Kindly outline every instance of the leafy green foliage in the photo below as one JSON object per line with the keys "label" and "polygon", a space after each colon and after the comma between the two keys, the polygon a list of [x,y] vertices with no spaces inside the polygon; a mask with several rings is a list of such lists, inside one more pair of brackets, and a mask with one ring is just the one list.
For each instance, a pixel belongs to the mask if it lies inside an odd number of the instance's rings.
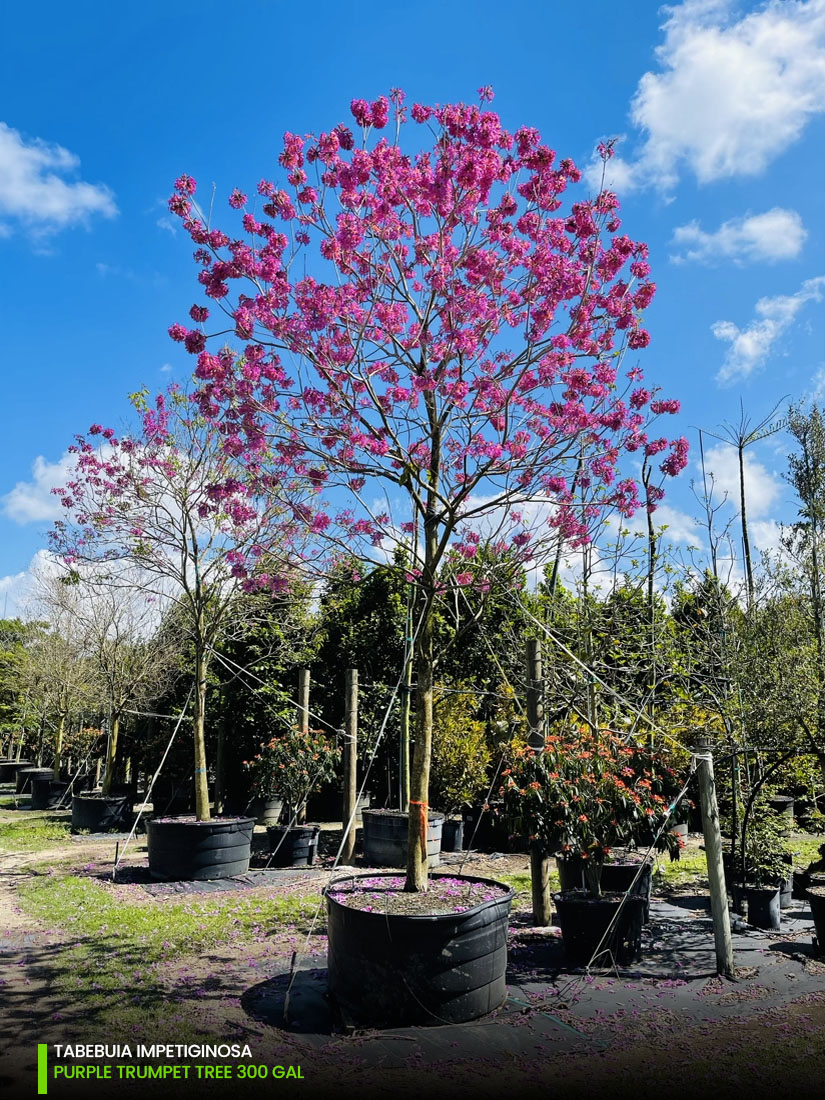
{"label": "leafy green foliage", "polygon": [[486,790],[489,782],[488,773],[492,752],[488,743],[485,723],[477,718],[478,702],[469,690],[460,688],[455,694],[436,693],[434,708],[431,801],[433,806],[448,813],[456,813],[464,806],[471,806]]}

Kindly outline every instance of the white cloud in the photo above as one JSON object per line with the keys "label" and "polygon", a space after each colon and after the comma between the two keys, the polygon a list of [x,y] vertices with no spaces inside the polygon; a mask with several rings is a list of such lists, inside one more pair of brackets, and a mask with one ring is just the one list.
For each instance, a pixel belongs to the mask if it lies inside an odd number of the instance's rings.
{"label": "white cloud", "polygon": [[65,148],[37,139],[27,140],[18,132],[0,121],[0,218],[4,219],[3,232],[6,236],[11,230],[9,219],[41,236],[76,224],[85,224],[91,215],[114,216],[118,213],[113,194],[108,187],[70,178],[76,174],[80,160]]}
{"label": "white cloud", "polygon": [[685,168],[702,183],[733,177],[757,175],[798,139],[809,120],[825,109],[825,0],[773,0],[737,19],[733,13],[733,0],[686,0],[682,4],[665,7],[664,42],[657,50],[658,70],[643,74],[631,104],[631,119],[644,136],[632,165],[621,167],[626,178],[671,192]]}
{"label": "white cloud", "polygon": [[811,400],[820,403],[825,402],[825,365],[817,371],[812,380],[813,386],[811,394]]}
{"label": "white cloud", "polygon": [[715,232],[705,232],[695,220],[674,230],[672,244],[684,250],[670,257],[675,262],[687,262],[712,263],[719,260],[732,260],[737,264],[762,261],[769,262],[794,258],[799,255],[807,234],[799,214],[795,211],[775,207],[764,213],[725,221]]}
{"label": "white cloud", "polygon": [[[644,186],[645,182],[636,166],[614,152],[610,159],[604,162],[596,152],[584,171],[585,180],[594,193],[607,189],[623,196]],[[618,144],[625,140],[625,135],[612,139]]]}
{"label": "white cloud", "polygon": [[37,619],[37,609],[33,606],[34,588],[34,579],[39,575],[56,575],[58,571],[57,559],[44,548],[36,552],[27,569],[21,572],[0,578],[0,609],[4,613],[3,617],[29,619]]}
{"label": "white cloud", "polygon": [[[752,451],[746,449],[744,455],[745,502],[749,521],[763,520],[767,516],[782,493],[782,484],[779,478],[754,457]],[[708,474],[713,474],[715,488],[728,495],[727,499],[738,513],[740,502],[738,452],[734,446],[721,443],[705,451],[705,468]]]}
{"label": "white cloud", "polygon": [[28,482],[19,481],[13,489],[0,498],[0,505],[5,515],[21,525],[33,522],[53,521],[61,516],[62,510],[59,498],[50,491],[54,488],[65,486],[74,473],[75,457],[66,451],[59,461],[53,463],[40,456],[35,459],[32,469],[33,480]]}
{"label": "white cloud", "polygon": [[747,377],[763,365],[771,353],[776,342],[791,325],[804,305],[811,301],[822,301],[825,276],[820,276],[805,281],[799,291],[792,295],[759,298],[755,306],[755,317],[743,330],[729,320],[721,320],[710,326],[714,337],[730,344],[723,366],[717,374],[717,381],[723,384]]}
{"label": "white cloud", "polygon": [[775,520],[758,520],[748,524],[749,532],[752,543],[759,551],[781,552],[781,527]]}
{"label": "white cloud", "polygon": [[682,543],[690,545],[698,545],[701,541],[700,529],[697,519],[666,504],[659,504],[653,514],[653,522],[657,528],[663,525],[667,526],[664,536],[665,540],[674,543]]}

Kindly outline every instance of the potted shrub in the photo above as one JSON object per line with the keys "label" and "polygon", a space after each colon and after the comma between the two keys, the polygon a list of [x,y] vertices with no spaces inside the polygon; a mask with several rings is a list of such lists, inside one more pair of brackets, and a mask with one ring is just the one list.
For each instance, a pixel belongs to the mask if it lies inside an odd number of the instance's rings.
{"label": "potted shrub", "polygon": [[792,850],[787,836],[785,815],[760,806],[750,819],[744,840],[744,887],[749,923],[761,929],[779,930],[781,922],[780,888],[792,872]]}
{"label": "potted shrub", "polygon": [[478,703],[473,694],[451,694],[437,693],[434,703],[434,717],[431,795],[433,805],[446,814],[442,827],[442,851],[460,851],[463,847],[463,820],[461,811],[472,806],[479,796],[486,793],[491,752],[487,739],[485,724],[476,718]]}
{"label": "potted shrub", "polygon": [[603,889],[603,877],[612,848],[635,843],[641,829],[652,829],[657,849],[676,853],[680,840],[666,827],[670,797],[678,791],[675,773],[648,749],[628,741],[614,731],[572,725],[547,736],[542,753],[518,742],[509,751],[500,792],[508,820],[533,846],[567,864],[565,870],[577,869],[581,886],[563,890],[554,897],[568,960],[576,964],[589,965],[606,952],[619,962],[633,962],[641,953],[641,930],[649,887],[649,864],[640,864],[620,893]]}
{"label": "potted shrub", "polygon": [[269,824],[267,828],[272,863],[277,866],[308,866],[313,863],[317,848],[320,826],[315,824],[297,824],[310,794],[320,785],[334,778],[341,754],[335,744],[320,731],[292,728],[262,744],[260,752],[249,765],[255,793],[261,800],[282,799],[286,824]]}

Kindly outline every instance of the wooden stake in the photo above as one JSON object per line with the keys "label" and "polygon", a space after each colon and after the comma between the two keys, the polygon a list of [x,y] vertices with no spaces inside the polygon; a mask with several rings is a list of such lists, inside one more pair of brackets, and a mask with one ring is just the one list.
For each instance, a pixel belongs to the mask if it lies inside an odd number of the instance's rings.
{"label": "wooden stake", "polygon": [[[298,725],[302,734],[307,734],[309,730],[310,669],[299,669],[298,692]],[[306,822],[306,802],[300,807],[296,808],[296,824],[302,824]]]}
{"label": "wooden stake", "polygon": [[299,670],[299,694],[298,698],[299,704],[298,711],[299,727],[302,733],[306,734],[309,730],[309,710],[310,688],[310,670],[305,668]]}
{"label": "wooden stake", "polygon": [[[537,752],[544,752],[545,742],[541,648],[539,639],[528,639],[526,646],[527,690],[528,744]],[[534,926],[550,926],[552,918],[552,907],[549,884],[550,859],[548,853],[536,845],[531,845],[530,852],[532,904]]]}
{"label": "wooden stake", "polygon": [[354,856],[355,846],[355,816],[357,793],[357,781],[356,777],[357,759],[358,693],[358,669],[347,669],[346,676],[343,768],[344,774],[343,808],[342,812],[344,835],[341,856],[343,864],[351,864]]}
{"label": "wooden stake", "polygon": [[731,979],[735,979],[735,970],[730,923],[722,858],[722,841],[716,794],[711,743],[707,738],[698,737],[692,750],[699,787],[701,811],[710,893],[716,955],[717,973]]}

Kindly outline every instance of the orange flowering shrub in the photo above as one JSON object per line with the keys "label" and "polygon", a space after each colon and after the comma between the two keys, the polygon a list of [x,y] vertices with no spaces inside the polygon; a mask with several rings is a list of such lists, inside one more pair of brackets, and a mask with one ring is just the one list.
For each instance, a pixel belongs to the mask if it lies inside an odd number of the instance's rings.
{"label": "orange flowering shrub", "polygon": [[341,755],[334,742],[320,731],[314,730],[304,732],[296,728],[274,737],[262,745],[260,753],[248,763],[256,794],[263,798],[282,798],[292,812],[298,810],[317,786],[334,778]]}
{"label": "orange flowering shrub", "polygon": [[[499,792],[509,827],[540,846],[547,854],[584,857],[600,864],[612,847],[640,839],[650,829],[655,836],[665,821],[669,804],[681,788],[675,772],[656,754],[608,729],[593,732],[589,727],[572,726],[562,732],[547,735],[544,752],[538,752],[522,744],[513,746],[505,763]],[[675,851],[679,840],[665,827],[657,844],[658,849]]]}

